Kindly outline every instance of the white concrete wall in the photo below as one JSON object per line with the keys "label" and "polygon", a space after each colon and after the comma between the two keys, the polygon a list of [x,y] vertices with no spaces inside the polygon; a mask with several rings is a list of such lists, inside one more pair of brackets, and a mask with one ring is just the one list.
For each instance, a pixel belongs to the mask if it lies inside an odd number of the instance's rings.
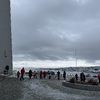
{"label": "white concrete wall", "polygon": [[12,43],[11,36],[11,23],[10,16],[11,18],[10,11],[10,1],[8,0],[0,0],[0,72],[2,72],[7,64],[8,65],[9,65],[11,71],[12,69],[12,46],[11,41]]}

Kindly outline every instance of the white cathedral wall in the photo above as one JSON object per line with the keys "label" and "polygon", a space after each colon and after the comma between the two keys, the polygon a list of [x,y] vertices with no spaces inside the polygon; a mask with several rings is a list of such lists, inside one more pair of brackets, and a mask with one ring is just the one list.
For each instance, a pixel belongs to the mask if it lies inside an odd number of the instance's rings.
{"label": "white cathedral wall", "polygon": [[11,20],[10,16],[11,18],[10,11],[10,1],[8,0],[0,0],[0,72],[4,72],[3,71],[6,65],[9,65],[10,70],[12,70],[12,46],[11,41],[12,43],[11,36],[11,22],[10,18]]}

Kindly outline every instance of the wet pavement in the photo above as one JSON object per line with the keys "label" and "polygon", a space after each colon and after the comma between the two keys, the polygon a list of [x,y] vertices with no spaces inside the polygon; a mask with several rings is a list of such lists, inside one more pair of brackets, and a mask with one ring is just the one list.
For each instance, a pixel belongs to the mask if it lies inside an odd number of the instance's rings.
{"label": "wet pavement", "polygon": [[100,92],[90,91],[88,91],[73,89],[62,86],[62,80],[46,80],[48,79],[44,80],[46,79],[39,80],[35,79],[36,80],[32,79],[34,80],[29,80],[24,82],[25,88],[23,95],[24,93],[24,99],[27,100],[35,99],[36,100],[45,100],[43,99],[48,100],[96,100],[94,99],[98,100],[100,99],[100,95],[99,97]]}
{"label": "wet pavement", "polygon": [[79,90],[70,88],[63,86],[62,85],[62,81],[64,80],[51,79],[53,80],[45,79],[31,79],[25,78],[25,80],[23,81],[18,80],[20,79],[14,78],[5,78],[1,81],[0,82],[0,100],[100,100],[100,92],[92,91]]}

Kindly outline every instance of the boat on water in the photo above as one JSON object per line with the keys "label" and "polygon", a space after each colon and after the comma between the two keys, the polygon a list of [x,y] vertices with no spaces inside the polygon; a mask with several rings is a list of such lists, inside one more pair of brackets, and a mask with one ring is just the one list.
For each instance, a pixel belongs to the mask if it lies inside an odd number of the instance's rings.
{"label": "boat on water", "polygon": [[94,68],[93,73],[100,73],[100,69],[95,69]]}

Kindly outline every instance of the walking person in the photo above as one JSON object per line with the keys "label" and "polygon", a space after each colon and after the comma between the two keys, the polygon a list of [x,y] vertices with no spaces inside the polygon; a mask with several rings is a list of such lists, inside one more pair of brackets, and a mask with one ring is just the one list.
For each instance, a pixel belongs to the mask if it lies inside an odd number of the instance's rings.
{"label": "walking person", "polygon": [[31,80],[32,74],[32,70],[30,68],[29,73],[29,77]]}
{"label": "walking person", "polygon": [[25,71],[24,66],[21,70],[21,75],[20,80],[22,80],[23,79],[24,81],[24,75]]}
{"label": "walking person", "polygon": [[66,77],[66,72],[64,70],[63,74],[63,78],[65,81]]}

